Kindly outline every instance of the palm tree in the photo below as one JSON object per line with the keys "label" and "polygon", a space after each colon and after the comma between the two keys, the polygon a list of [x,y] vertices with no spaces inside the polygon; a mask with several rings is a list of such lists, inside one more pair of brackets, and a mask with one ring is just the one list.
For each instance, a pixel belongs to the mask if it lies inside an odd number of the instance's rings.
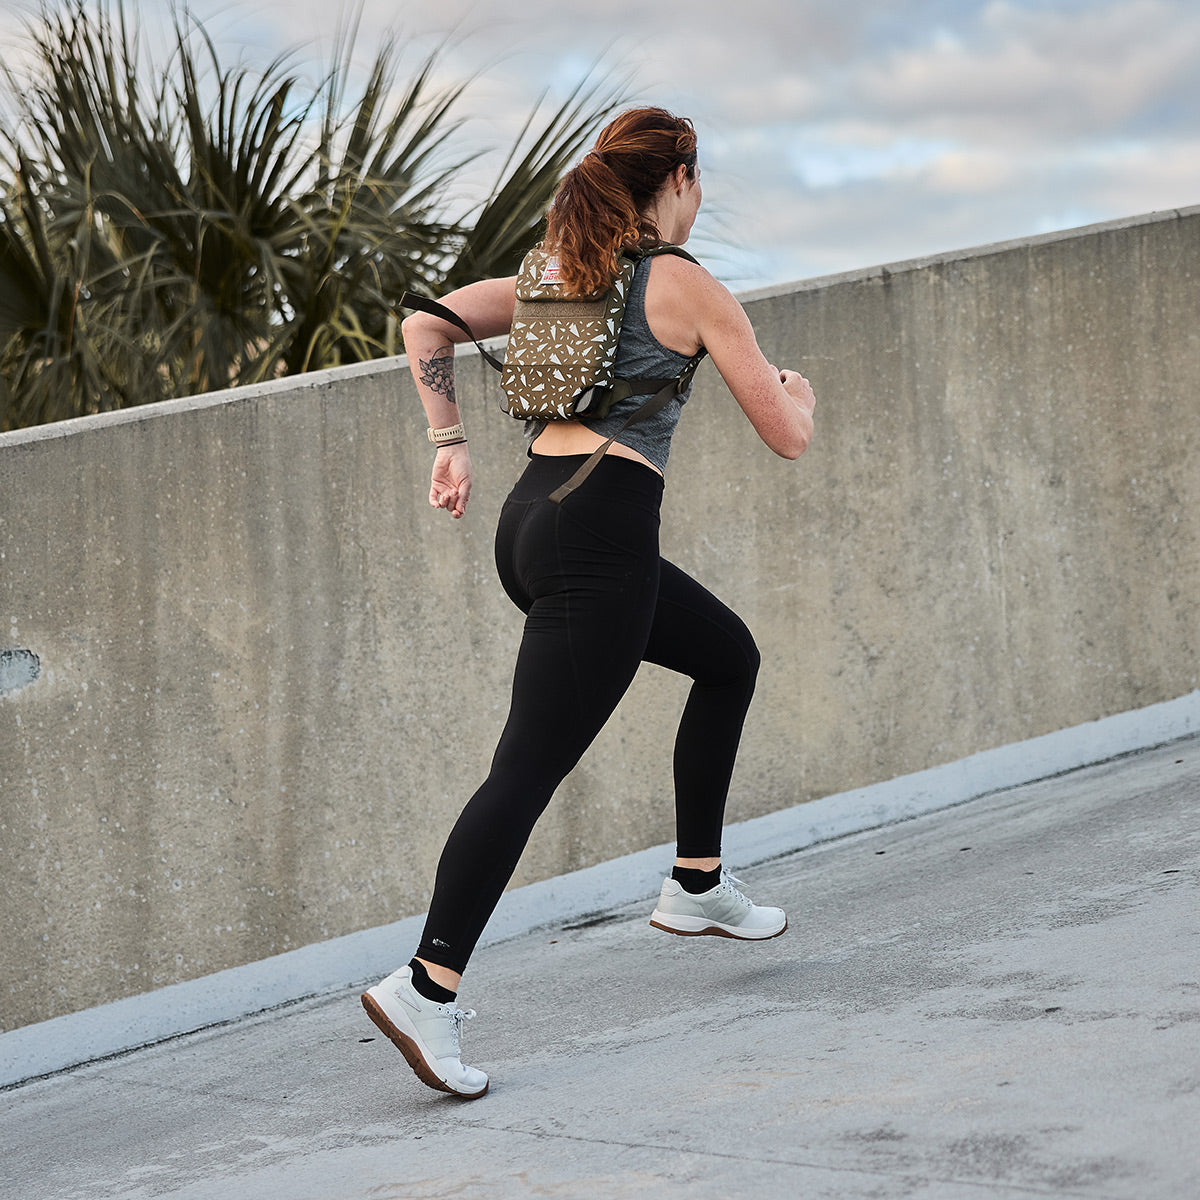
{"label": "palm tree", "polygon": [[125,0],[74,0],[58,15],[46,10],[29,35],[36,65],[28,79],[7,76],[17,120],[0,137],[0,431],[397,353],[396,300],[405,289],[435,294],[470,279],[510,273],[539,234],[542,217],[561,175],[622,98],[618,87],[585,79],[546,120],[536,105],[486,200],[468,212],[455,211],[455,179],[474,159],[455,149],[465,83],[439,89],[431,83],[439,53],[428,56],[403,88],[397,87],[400,53],[395,39],[384,42],[361,89],[349,99],[355,32],[346,32],[332,69],[308,87],[283,55],[258,73],[243,65],[226,67],[203,27],[175,15],[172,56],[165,68],[148,66]]}

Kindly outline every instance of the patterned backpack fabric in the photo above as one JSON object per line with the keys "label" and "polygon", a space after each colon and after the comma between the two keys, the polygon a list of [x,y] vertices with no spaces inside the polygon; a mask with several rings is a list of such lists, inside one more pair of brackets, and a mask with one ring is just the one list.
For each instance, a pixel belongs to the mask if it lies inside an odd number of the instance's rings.
{"label": "patterned backpack fabric", "polygon": [[618,274],[609,289],[587,298],[562,298],[558,258],[537,247],[525,256],[516,284],[516,303],[501,382],[506,398],[506,411],[516,418],[546,420],[577,419],[606,415],[615,400],[612,394],[619,334],[628,292],[639,259],[623,255]]}
{"label": "patterned backpack fabric", "polygon": [[666,244],[623,251],[618,275],[606,291],[582,298],[563,297],[557,257],[537,246],[526,255],[516,282],[516,306],[503,364],[480,344],[465,322],[442,304],[405,292],[400,307],[420,309],[458,326],[474,341],[486,361],[502,373],[505,412],[519,420],[583,420],[605,416],[618,401],[630,396],[645,395],[649,397],[551,498],[559,502],[583,481],[620,433],[630,425],[657,413],[686,388],[706,352],[702,349],[676,378],[666,379],[617,379],[615,369],[620,329],[629,290],[637,264],[645,257],[668,253],[697,261],[679,247]]}

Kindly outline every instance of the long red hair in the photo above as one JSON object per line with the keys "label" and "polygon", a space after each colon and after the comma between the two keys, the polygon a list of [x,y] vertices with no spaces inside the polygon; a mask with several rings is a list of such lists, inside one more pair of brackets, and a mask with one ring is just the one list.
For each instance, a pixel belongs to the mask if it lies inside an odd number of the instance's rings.
{"label": "long red hair", "polygon": [[683,164],[690,179],[695,177],[697,155],[695,131],[691,121],[654,106],[629,110],[616,118],[600,133],[592,150],[564,177],[549,212],[545,245],[559,255],[565,293],[572,295],[588,295],[607,289],[618,271],[618,257],[623,247],[658,243],[662,236],[644,212],[671,174]]}

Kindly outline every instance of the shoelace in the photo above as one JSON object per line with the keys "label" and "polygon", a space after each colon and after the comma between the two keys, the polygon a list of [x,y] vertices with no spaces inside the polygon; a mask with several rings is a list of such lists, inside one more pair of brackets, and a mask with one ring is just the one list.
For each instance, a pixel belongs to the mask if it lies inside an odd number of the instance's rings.
{"label": "shoelace", "polygon": [[476,1017],[476,1011],[472,1009],[464,1010],[452,1006],[448,1013],[451,1019],[453,1027],[453,1044],[455,1052],[459,1054],[459,1040],[465,1022]]}
{"label": "shoelace", "polygon": [[740,889],[745,886],[743,882],[737,878],[726,868],[722,867],[722,882],[731,893],[747,908],[753,908],[754,904]]}

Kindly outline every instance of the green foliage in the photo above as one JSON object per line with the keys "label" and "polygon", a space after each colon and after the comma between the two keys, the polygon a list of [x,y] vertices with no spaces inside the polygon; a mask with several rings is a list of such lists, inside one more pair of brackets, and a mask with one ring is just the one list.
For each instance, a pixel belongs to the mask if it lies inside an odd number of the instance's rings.
{"label": "green foliage", "polygon": [[456,116],[467,84],[435,87],[436,53],[425,58],[411,79],[399,87],[400,47],[390,38],[377,50],[372,68],[352,98],[354,34],[344,36],[335,64],[314,87],[281,56],[261,71],[226,64],[202,27],[176,14],[170,63],[149,66],[124,0],[73,0],[58,14],[46,9],[28,34],[35,66],[19,79],[8,72],[8,89],[19,120],[0,134],[0,431],[398,353],[395,302],[405,288],[435,294],[474,279],[512,273],[539,231],[558,180],[621,98],[616,90],[582,83],[539,129],[536,105],[486,201],[466,213],[454,211],[457,181],[476,159],[454,149],[464,123]]}

